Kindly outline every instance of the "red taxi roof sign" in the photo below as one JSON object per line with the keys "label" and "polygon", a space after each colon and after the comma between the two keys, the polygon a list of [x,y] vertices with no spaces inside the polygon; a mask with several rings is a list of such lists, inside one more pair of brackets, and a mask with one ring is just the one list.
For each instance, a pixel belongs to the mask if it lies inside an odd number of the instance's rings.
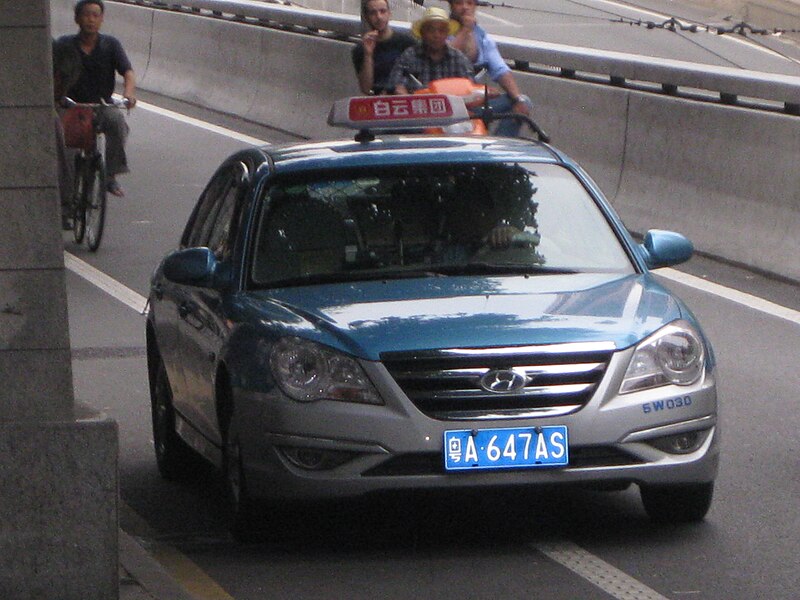
{"label": "red taxi roof sign", "polygon": [[327,119],[329,125],[361,130],[375,130],[397,128],[414,128],[439,127],[468,120],[470,116],[462,98],[457,96],[441,94],[417,94],[419,95],[375,96],[361,96],[335,101]]}

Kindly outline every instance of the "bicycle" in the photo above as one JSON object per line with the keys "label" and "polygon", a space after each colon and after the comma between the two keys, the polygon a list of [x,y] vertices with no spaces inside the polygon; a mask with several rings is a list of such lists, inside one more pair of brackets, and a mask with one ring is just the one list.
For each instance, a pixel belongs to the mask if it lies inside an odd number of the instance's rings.
{"label": "bicycle", "polygon": [[88,249],[93,252],[99,248],[104,230],[107,199],[106,195],[105,136],[99,129],[97,114],[98,110],[108,107],[129,108],[128,100],[115,100],[111,103],[79,103],[69,98],[64,98],[61,103],[65,110],[61,116],[61,120],[64,131],[65,147],[77,150],[74,161],[74,169],[70,199],[69,216],[72,220],[72,228],[74,241],[79,244],[86,240]]}

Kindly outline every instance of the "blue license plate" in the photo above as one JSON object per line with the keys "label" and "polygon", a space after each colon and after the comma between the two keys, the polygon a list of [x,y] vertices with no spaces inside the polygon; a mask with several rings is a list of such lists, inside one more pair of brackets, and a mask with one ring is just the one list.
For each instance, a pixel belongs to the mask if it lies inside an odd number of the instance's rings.
{"label": "blue license plate", "polygon": [[447,471],[460,470],[554,467],[568,465],[569,458],[567,426],[542,426],[541,427],[444,431],[444,449],[445,467]]}

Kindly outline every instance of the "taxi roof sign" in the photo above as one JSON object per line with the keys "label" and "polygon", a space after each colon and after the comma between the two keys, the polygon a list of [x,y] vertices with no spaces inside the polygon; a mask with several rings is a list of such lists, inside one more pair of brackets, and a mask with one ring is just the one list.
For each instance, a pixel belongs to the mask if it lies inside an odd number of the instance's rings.
{"label": "taxi roof sign", "polygon": [[335,101],[328,117],[329,125],[361,130],[379,130],[397,128],[415,128],[438,127],[469,120],[470,116],[462,98],[457,96],[442,94],[415,94],[417,95],[377,96],[358,96]]}

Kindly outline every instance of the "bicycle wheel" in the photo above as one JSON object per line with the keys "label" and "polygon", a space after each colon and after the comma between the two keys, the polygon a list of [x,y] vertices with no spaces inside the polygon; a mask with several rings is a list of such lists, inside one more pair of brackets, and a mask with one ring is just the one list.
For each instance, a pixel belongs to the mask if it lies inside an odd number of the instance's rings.
{"label": "bicycle wheel", "polygon": [[79,244],[83,242],[86,226],[86,219],[85,210],[86,200],[85,196],[86,184],[86,166],[87,162],[85,158],[79,154],[75,158],[74,183],[73,187],[72,204],[73,212],[72,216],[73,220],[73,236],[75,243]]}
{"label": "bicycle wheel", "polygon": [[101,155],[96,155],[91,162],[87,173],[86,200],[85,208],[86,238],[88,249],[93,252],[97,250],[100,244],[103,235],[106,207],[106,183],[104,159]]}

